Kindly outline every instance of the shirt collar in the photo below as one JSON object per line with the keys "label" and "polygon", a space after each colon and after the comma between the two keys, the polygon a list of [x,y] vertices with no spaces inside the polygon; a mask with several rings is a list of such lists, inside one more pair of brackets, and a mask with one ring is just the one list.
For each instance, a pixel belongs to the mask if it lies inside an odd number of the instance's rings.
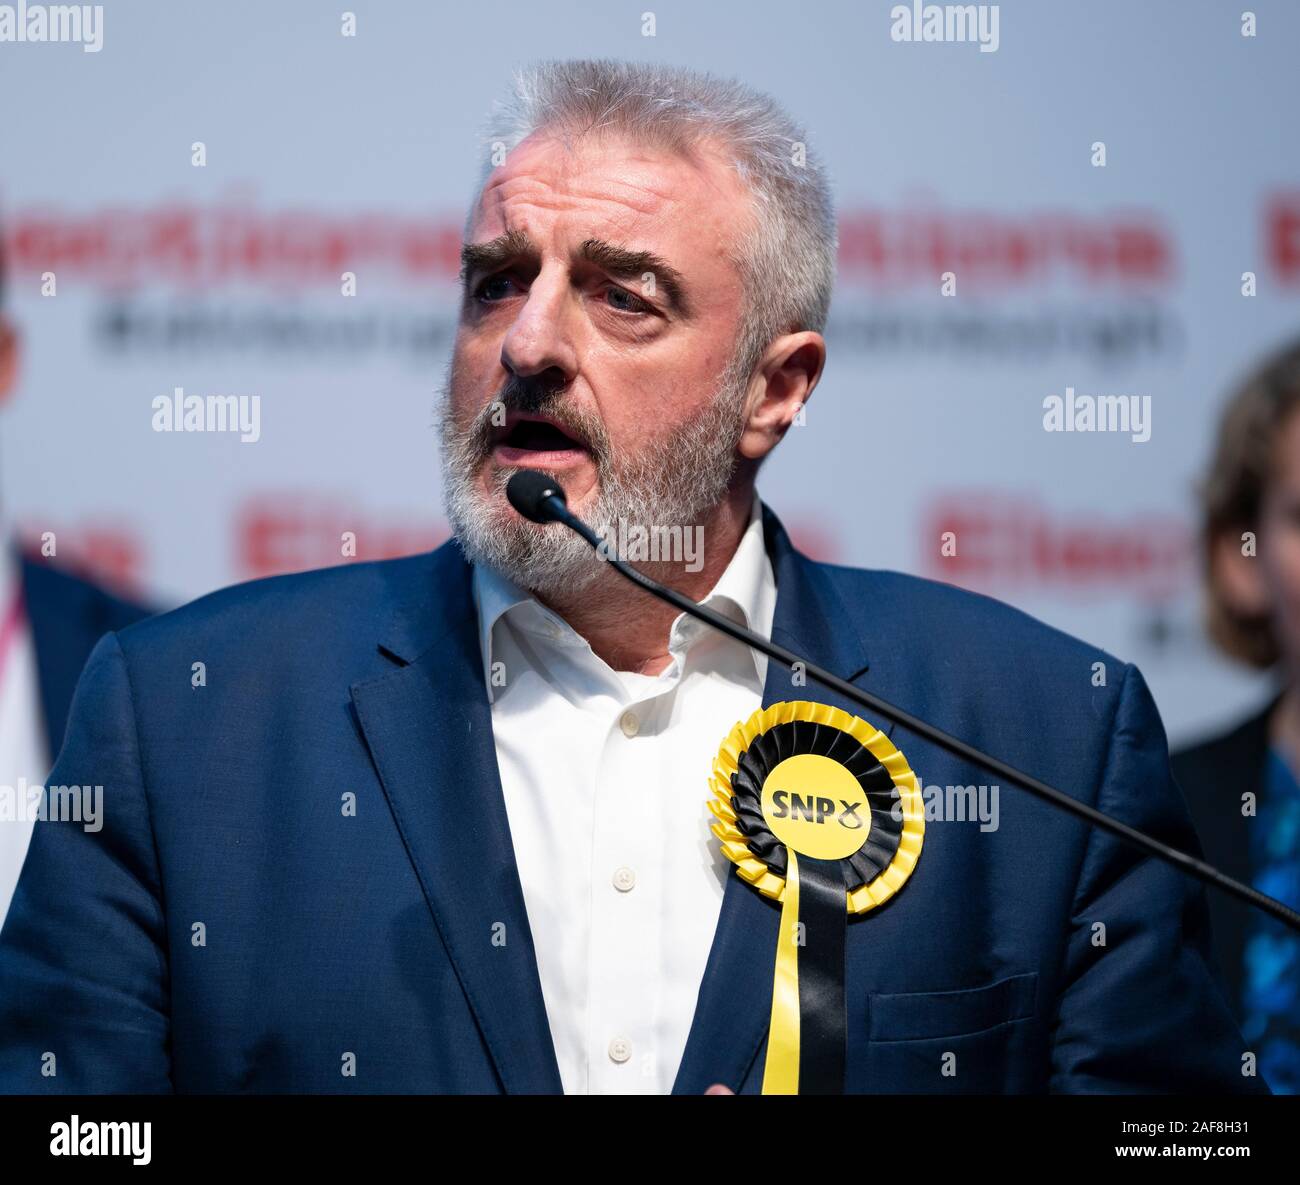
{"label": "shirt collar", "polygon": [[[760,499],[755,493],[748,524],[730,561],[703,603],[765,637],[770,637],[775,612],[776,592],[774,571],[766,549]],[[554,641],[579,638],[567,621],[488,565],[475,564],[473,568],[472,583],[487,692],[492,701],[492,642],[497,627],[507,616],[521,628],[540,633]],[[669,644],[671,652],[683,651],[709,627],[682,614],[673,624]],[[751,650],[759,685],[765,684],[767,656]]]}

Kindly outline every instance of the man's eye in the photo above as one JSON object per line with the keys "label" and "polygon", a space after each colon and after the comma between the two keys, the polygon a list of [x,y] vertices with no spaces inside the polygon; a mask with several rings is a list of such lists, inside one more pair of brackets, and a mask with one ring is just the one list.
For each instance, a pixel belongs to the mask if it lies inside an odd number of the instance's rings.
{"label": "man's eye", "polygon": [[511,282],[507,275],[496,275],[485,278],[475,287],[473,295],[477,299],[490,302],[498,300],[508,294],[508,290],[499,286],[509,286]]}
{"label": "man's eye", "polygon": [[627,290],[613,285],[607,291],[607,300],[611,307],[623,312],[634,313],[643,313],[651,311],[651,306]]}

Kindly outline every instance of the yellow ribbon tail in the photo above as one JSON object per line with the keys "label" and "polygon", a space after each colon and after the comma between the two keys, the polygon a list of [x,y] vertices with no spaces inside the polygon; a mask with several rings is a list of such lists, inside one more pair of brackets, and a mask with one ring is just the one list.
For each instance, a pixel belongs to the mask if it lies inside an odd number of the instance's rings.
{"label": "yellow ribbon tail", "polygon": [[798,978],[799,882],[797,858],[793,849],[787,848],[788,861],[777,945],[771,1015],[762,1094],[799,1094],[800,1012]]}

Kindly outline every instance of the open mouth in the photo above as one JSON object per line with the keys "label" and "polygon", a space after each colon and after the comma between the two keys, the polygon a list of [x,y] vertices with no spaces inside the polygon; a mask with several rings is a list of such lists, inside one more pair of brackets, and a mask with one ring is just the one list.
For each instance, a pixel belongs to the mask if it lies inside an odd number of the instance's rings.
{"label": "open mouth", "polygon": [[492,452],[500,462],[511,465],[561,465],[568,461],[575,462],[589,456],[589,450],[583,442],[558,425],[546,419],[525,417],[516,417],[512,415],[504,426],[496,431]]}

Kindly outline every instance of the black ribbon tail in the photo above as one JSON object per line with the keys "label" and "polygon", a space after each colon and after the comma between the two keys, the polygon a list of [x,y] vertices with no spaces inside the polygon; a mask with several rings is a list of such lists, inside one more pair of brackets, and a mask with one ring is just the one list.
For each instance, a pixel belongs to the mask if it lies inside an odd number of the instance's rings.
{"label": "black ribbon tail", "polygon": [[798,951],[798,987],[800,1018],[799,1051],[799,1094],[843,1094],[844,1090],[847,1029],[845,987],[845,942],[848,917],[844,881],[838,861],[819,860],[799,855],[799,920],[803,925],[804,946]]}

